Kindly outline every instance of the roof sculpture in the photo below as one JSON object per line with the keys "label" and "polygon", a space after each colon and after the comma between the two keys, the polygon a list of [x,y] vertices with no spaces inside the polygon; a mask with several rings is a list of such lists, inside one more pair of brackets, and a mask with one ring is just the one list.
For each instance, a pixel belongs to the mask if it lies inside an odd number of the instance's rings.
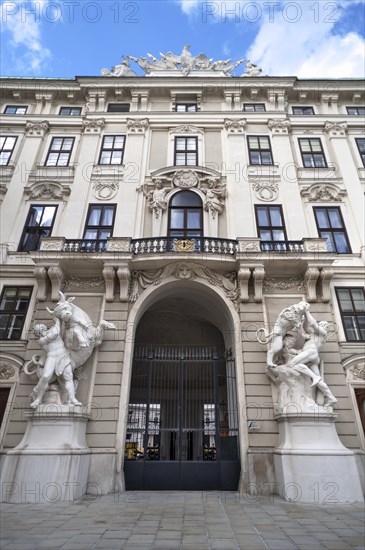
{"label": "roof sculpture", "polygon": [[204,73],[204,76],[232,76],[231,72],[242,63],[246,63],[246,70],[243,76],[249,76],[254,77],[261,76],[262,70],[248,60],[241,59],[236,62],[232,62],[232,59],[213,61],[213,58],[208,58],[203,52],[194,57],[190,50],[190,45],[185,45],[180,55],[176,55],[171,52],[164,54],[160,52],[160,60],[148,52],[146,57],[122,56],[121,63],[115,66],[110,70],[104,68],[101,71],[102,76],[111,77],[129,77],[138,75],[130,68],[130,61],[137,63],[142,69],[146,76],[171,76],[172,72],[176,76],[188,76],[197,72]]}

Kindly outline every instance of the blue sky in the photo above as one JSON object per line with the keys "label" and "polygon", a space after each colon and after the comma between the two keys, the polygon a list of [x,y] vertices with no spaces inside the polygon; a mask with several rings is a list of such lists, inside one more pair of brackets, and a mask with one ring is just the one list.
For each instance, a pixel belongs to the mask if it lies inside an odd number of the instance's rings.
{"label": "blue sky", "polygon": [[[215,59],[249,59],[263,68],[263,75],[296,75],[304,78],[317,77],[359,77],[365,74],[364,50],[365,6],[364,0],[211,0],[143,0],[0,0],[1,34],[1,75],[9,76],[73,77],[77,75],[100,75],[101,67],[109,68],[119,62],[122,54],[140,57],[149,52],[158,57],[160,52],[180,53],[184,44],[190,44],[193,55],[202,52]],[[243,74],[239,67],[235,74]],[[139,67],[132,67],[139,73]]]}

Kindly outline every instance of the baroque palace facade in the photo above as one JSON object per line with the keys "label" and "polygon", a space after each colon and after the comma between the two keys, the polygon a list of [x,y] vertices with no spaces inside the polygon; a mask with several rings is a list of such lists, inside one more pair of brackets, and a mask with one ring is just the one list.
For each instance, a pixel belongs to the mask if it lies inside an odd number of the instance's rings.
{"label": "baroque palace facade", "polygon": [[[129,58],[101,76],[67,79],[3,78],[1,84],[1,187],[2,209],[1,356],[0,385],[3,415],[0,434],[2,463],[19,447],[31,422],[38,435],[33,440],[32,456],[49,454],[58,467],[68,452],[65,442],[44,452],[46,441],[57,428],[56,413],[64,407],[51,382],[44,402],[53,413],[47,423],[29,397],[38,377],[29,375],[43,350],[33,327],[41,322],[50,328],[55,305],[74,296],[74,304],[86,311],[95,327],[103,319],[110,324],[103,341],[74,375],[86,437],[73,445],[72,456],[81,455],[74,481],[84,484],[78,493],[104,493],[122,489],[214,489],[280,493],[274,455],[280,446],[276,403],[266,365],[266,347],[257,340],[256,332],[263,326],[270,332],[279,313],[290,305],[306,300],[315,319],[330,321],[329,335],[320,352],[325,379],[336,399],[330,408],[344,452],[352,451],[360,473],[365,448],[364,427],[364,213],[363,206],[365,175],[364,92],[361,80],[301,80],[295,77],[265,76],[248,61],[243,77],[231,77],[229,63],[189,57],[186,49],[181,56],[151,61]],[[340,481],[329,474],[317,488],[323,502]],[[139,77],[130,69],[129,59],[137,62],[147,74]],[[287,402],[287,410],[300,417],[301,402]],[[36,477],[21,491],[37,493]],[[21,490],[15,472],[4,482],[17,480],[13,493]],[[70,408],[64,425],[73,414]]]}

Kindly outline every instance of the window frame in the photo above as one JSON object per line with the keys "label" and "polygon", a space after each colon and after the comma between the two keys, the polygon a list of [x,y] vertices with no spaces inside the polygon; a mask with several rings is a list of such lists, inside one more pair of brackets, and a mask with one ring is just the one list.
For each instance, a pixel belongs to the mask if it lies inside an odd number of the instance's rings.
{"label": "window frame", "polygon": [[[198,137],[196,136],[175,136],[174,139],[174,166],[199,166],[198,161]],[[181,154],[184,153],[185,155],[185,161],[187,161],[187,154],[190,153],[195,153],[195,164],[177,164],[176,159],[177,161],[177,154]],[[189,149],[185,148],[184,150],[182,149],[177,150],[177,141],[180,139],[185,139],[185,143],[187,148],[187,140],[190,139],[194,139],[195,141],[195,149]]]}
{"label": "window frame", "polygon": [[[202,238],[204,235],[204,223],[203,206],[203,202],[200,195],[189,189],[181,189],[171,197],[169,202],[168,209],[167,233],[167,237],[171,239],[187,239]],[[173,206],[172,202],[175,197],[182,192],[186,192],[191,193],[199,198],[201,206]],[[181,229],[171,227],[171,212],[176,209],[184,210],[184,215],[183,228]],[[189,229],[187,221],[188,215],[189,210],[199,211],[200,217],[200,223],[198,229],[194,228]],[[200,232],[200,235],[190,236],[186,234],[190,231],[191,232],[196,231],[197,233]],[[184,235],[180,236],[172,235],[172,232],[184,232]]]}
{"label": "window frame", "polygon": [[[177,112],[197,112],[198,110],[198,106],[196,102],[190,102],[192,103],[186,102],[178,102],[175,104],[175,108],[174,111]],[[183,110],[178,110],[179,105],[180,106],[184,106],[186,108]],[[190,110],[187,108],[192,106],[196,107],[195,108],[194,110]]]}
{"label": "window frame", "polygon": [[[332,237],[332,242],[334,246],[335,250],[329,251],[330,252],[334,252],[337,254],[351,254],[352,251],[349,238],[340,207],[336,206],[313,206],[314,216],[319,237],[322,238],[326,238],[321,236],[321,232],[327,232],[332,234],[335,233],[343,233],[349,250],[345,252],[338,252],[336,242]],[[332,228],[330,224],[330,219],[327,211],[330,209],[335,209],[338,211],[342,226],[341,228]],[[329,223],[329,227],[325,228],[320,228],[316,213],[316,211],[326,209],[326,216]]]}
{"label": "window frame", "polygon": [[[314,137],[310,138],[307,137],[303,138],[298,138],[299,149],[301,154],[302,162],[304,168],[309,169],[319,169],[328,168],[327,160],[325,155],[321,138]],[[323,166],[316,166],[314,160],[314,155],[318,155],[321,154],[323,158],[324,164]],[[304,155],[311,155],[314,166],[305,166]],[[318,141],[320,145],[321,152],[319,153],[312,150],[312,146],[311,141]],[[303,152],[301,144],[304,141],[309,141],[311,152]]]}
{"label": "window frame", "polygon": [[[110,113],[119,113],[130,112],[130,103],[108,103],[107,112]],[[113,110],[109,108],[114,107],[118,107],[121,106],[127,106],[128,108],[129,109],[121,110]]]}
{"label": "window frame", "polygon": [[[355,138],[355,140],[360,157],[362,161],[364,167],[365,167],[365,138]],[[363,141],[364,143],[364,152],[361,151],[359,143],[361,141]]]}
{"label": "window frame", "polygon": [[[30,204],[29,209],[22,233],[18,248],[18,252],[34,251],[39,249],[39,247],[32,249],[24,249],[22,244],[25,236],[28,233],[36,233],[37,228],[39,233],[42,230],[42,226],[30,226],[29,223],[31,216],[33,207],[41,207],[45,208],[50,207],[56,208],[55,209],[51,225],[46,227],[49,229],[49,237],[52,233],[58,209],[58,204],[46,204],[40,203],[42,204]],[[37,240],[37,244],[40,244],[40,240],[42,237],[41,235]],[[35,231],[30,231],[33,229]]]}
{"label": "window frame", "polygon": [[[315,112],[313,106],[292,106],[292,114],[296,116],[311,116],[315,115]],[[295,110],[302,110],[300,111],[307,110],[311,110],[311,112],[307,113],[302,112],[300,113],[296,113]]]}
{"label": "window frame", "polygon": [[[358,106],[354,107],[348,106],[346,108],[348,116],[365,116],[365,110],[365,106]],[[357,112],[355,113],[350,113],[349,110],[351,110],[349,109],[358,111],[360,109],[364,110],[364,112],[362,113]]]}
{"label": "window frame", "polygon": [[[61,106],[58,114],[61,116],[81,116],[82,112],[82,107],[73,107]],[[70,112],[68,113],[62,113],[62,110],[69,110]],[[79,112],[76,114],[71,112],[76,109]]]}
{"label": "window frame", "polygon": [[[104,135],[102,141],[99,154],[98,165],[103,166],[119,166],[123,165],[125,151],[126,141],[126,134],[109,134],[108,135]],[[120,158],[120,163],[111,163],[113,151],[122,151],[121,160]],[[111,151],[110,162],[108,163],[101,163],[102,155],[104,151]],[[123,144],[123,148],[114,148],[115,138],[124,137]],[[113,138],[113,148],[105,148],[104,143],[106,138]]]}
{"label": "window frame", "polygon": [[[242,111],[245,112],[266,112],[266,107],[265,103],[244,103],[243,106]],[[246,107],[255,107],[251,110],[246,110]],[[256,109],[257,106],[263,107],[263,109]]]}
{"label": "window frame", "polygon": [[[83,240],[100,241],[104,241],[109,238],[113,236],[117,205],[116,203],[92,203],[88,205],[88,209],[86,218],[84,226],[83,236]],[[102,212],[101,210],[100,218],[102,218],[104,209],[106,207],[113,207],[113,217],[111,225],[94,225],[88,224],[89,217],[94,207],[98,208],[102,207]],[[96,229],[98,234],[97,238],[93,239],[89,239],[85,237],[86,231]],[[99,231],[105,230],[110,228],[110,233],[109,237],[105,238],[99,238]]]}
{"label": "window frame", "polygon": [[[4,145],[4,146],[0,147],[0,155],[3,153],[10,153],[6,163],[2,164],[0,160],[0,166],[8,166],[9,164],[15,149],[18,140],[18,136],[10,135],[1,135],[0,138],[5,138]],[[15,139],[12,149],[5,149],[6,139],[11,138]]]}
{"label": "window frame", "polygon": [[[272,237],[272,231],[277,230],[282,230],[284,234],[284,239],[282,240],[271,238],[270,241],[275,242],[283,242],[287,241],[287,234],[284,215],[283,208],[281,204],[272,204],[268,205],[262,204],[255,204],[255,214],[257,235],[260,240],[265,242],[268,239],[262,239],[260,235],[260,229],[270,231]],[[268,217],[271,223],[271,219],[270,208],[279,208],[282,222],[282,226],[271,225],[265,226],[260,226],[259,223],[258,209],[261,208],[266,208],[269,214]]]}
{"label": "window frame", "polygon": [[[273,166],[274,164],[272,149],[271,144],[270,136],[266,135],[251,135],[247,136],[247,141],[250,164],[252,166]],[[268,151],[270,152],[271,162],[269,163],[253,163],[251,154],[257,151],[260,155],[260,160],[262,160],[261,153],[262,152],[266,152]],[[267,138],[269,143],[269,148],[267,149],[263,149],[260,144],[260,139],[262,138]],[[259,148],[251,148],[250,145],[250,138],[258,139],[259,143]]]}
{"label": "window frame", "polygon": [[348,336],[344,321],[344,317],[354,317],[356,320],[356,325],[358,332],[361,337],[361,329],[360,331],[357,318],[361,316],[365,316],[365,312],[358,312],[354,309],[350,312],[342,312],[341,302],[338,291],[343,290],[348,290],[350,294],[350,299],[353,306],[354,302],[352,295],[352,290],[362,290],[363,296],[365,300],[365,291],[364,287],[346,286],[342,286],[340,287],[335,287],[335,290],[337,302],[342,324],[344,334],[347,342],[356,342],[358,343],[365,342],[365,338],[355,339],[350,339]]}
{"label": "window frame", "polygon": [[[28,106],[26,105],[6,105],[5,109],[3,114],[13,115],[17,115],[21,116],[27,114],[28,108]],[[23,113],[18,113],[17,110],[19,109],[25,109],[25,112]],[[11,113],[6,111],[9,109],[15,109],[15,112]]]}
{"label": "window frame", "polygon": [[[30,285],[4,285],[1,290],[0,301],[0,308],[5,296],[6,289],[16,289],[16,298],[20,290],[29,290],[30,292],[27,304],[26,309],[21,312],[21,315],[23,315],[23,319],[19,335],[19,338],[9,338],[1,339],[0,341],[4,342],[9,341],[20,341],[24,328],[26,320],[27,315],[31,301],[33,293],[34,287]],[[11,310],[0,309],[0,316],[5,315],[9,315],[9,320],[7,324],[6,333],[7,337],[11,326],[12,317],[17,315],[20,316],[16,311],[20,311],[15,309]]]}
{"label": "window frame", "polygon": [[[75,142],[75,136],[53,136],[48,150],[47,155],[45,162],[46,167],[69,167],[71,157]],[[63,150],[62,148],[63,144],[66,139],[72,139],[72,144],[70,150]],[[58,164],[59,160],[59,156],[62,154],[68,154],[67,164]],[[61,148],[57,150],[52,148],[53,144],[56,139],[62,139],[62,144]],[[51,154],[59,154],[56,164],[48,164],[49,160]]]}

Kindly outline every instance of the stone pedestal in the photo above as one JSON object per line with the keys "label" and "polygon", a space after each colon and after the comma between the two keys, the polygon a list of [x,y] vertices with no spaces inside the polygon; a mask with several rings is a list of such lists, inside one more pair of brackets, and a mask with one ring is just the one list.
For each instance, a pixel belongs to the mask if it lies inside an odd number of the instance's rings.
{"label": "stone pedestal", "polygon": [[318,411],[299,415],[282,414],[276,417],[279,428],[279,445],[274,451],[274,463],[278,494],[289,501],[325,504],[347,502],[363,502],[363,497],[358,470],[356,464],[354,453],[343,446],[338,437],[335,426],[335,413]]}
{"label": "stone pedestal", "polygon": [[36,411],[27,415],[28,425],[23,439],[19,445],[7,453],[1,477],[1,498],[2,502],[21,503],[28,503],[70,501],[78,499],[86,493],[90,456],[90,450],[86,443],[86,428],[89,417],[84,407],[49,404],[38,406]]}

